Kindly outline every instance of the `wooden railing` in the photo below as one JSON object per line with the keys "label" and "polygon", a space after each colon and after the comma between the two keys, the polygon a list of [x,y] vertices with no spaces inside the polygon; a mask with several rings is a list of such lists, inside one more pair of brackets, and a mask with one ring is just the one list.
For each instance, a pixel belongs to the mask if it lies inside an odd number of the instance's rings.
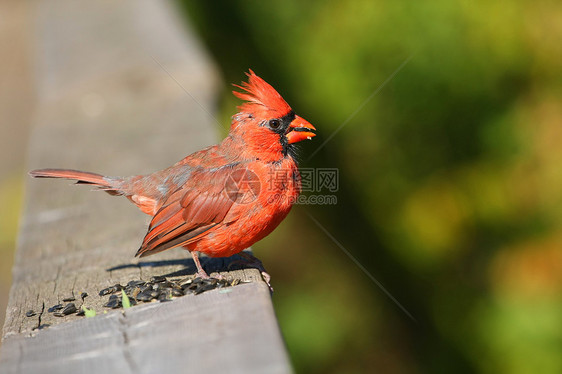
{"label": "wooden railing", "polygon": [[[118,283],[124,285],[133,280],[149,281],[155,275],[181,280],[196,271],[188,253],[177,249],[139,260],[133,258],[145,232],[148,219],[124,198],[112,197],[102,192],[89,192],[90,188],[52,180],[30,180],[26,182],[25,205],[13,273],[13,281],[0,352],[0,373],[179,373],[183,372],[288,373],[291,369],[272,305],[269,290],[256,269],[227,270],[231,259],[202,259],[207,272],[218,271],[227,279],[241,279],[240,285],[175,298],[169,302],[151,302],[125,309],[107,309],[108,296],[99,296],[100,290]],[[218,140],[216,120],[212,118],[217,77],[212,65],[199,44],[177,17],[171,3],[154,1],[93,1],[59,0],[38,3],[35,21],[38,102],[29,147],[29,168],[58,167],[81,169],[112,175],[144,174],[166,167],[192,152]],[[92,319],[72,313],[63,317],[50,307],[72,303],[80,310],[82,305],[97,313]]]}

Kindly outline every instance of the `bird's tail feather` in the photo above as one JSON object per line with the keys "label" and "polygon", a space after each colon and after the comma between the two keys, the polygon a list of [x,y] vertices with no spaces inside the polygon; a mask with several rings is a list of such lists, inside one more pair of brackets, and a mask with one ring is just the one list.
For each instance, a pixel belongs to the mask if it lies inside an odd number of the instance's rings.
{"label": "bird's tail feather", "polygon": [[68,169],[40,169],[29,172],[30,176],[37,178],[59,178],[75,180],[77,184],[91,184],[108,193],[114,195],[122,194],[119,188],[119,186],[121,179],[112,177],[106,177],[102,175],[94,173]]}

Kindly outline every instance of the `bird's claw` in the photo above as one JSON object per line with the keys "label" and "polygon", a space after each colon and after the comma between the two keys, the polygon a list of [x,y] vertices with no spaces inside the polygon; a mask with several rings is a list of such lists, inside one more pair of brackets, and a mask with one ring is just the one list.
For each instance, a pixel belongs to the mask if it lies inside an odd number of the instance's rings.
{"label": "bird's claw", "polygon": [[262,278],[267,285],[271,293],[273,293],[274,290],[270,282],[271,278],[271,276],[265,271],[261,271]]}
{"label": "bird's claw", "polygon": [[195,276],[196,278],[199,277],[203,279],[207,279],[211,278],[203,269],[197,271]]}
{"label": "bird's claw", "polygon": [[271,277],[264,267],[262,262],[256,257],[246,252],[242,252],[238,254],[245,259],[231,262],[228,266],[228,269],[234,265],[244,265],[249,267],[253,267],[259,270],[263,280],[267,285],[271,293],[274,291],[271,282]]}

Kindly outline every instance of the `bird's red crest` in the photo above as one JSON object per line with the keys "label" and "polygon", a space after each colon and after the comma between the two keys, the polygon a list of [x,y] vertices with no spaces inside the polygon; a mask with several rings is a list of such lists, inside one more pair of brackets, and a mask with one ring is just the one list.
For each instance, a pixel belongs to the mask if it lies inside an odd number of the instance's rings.
{"label": "bird's red crest", "polygon": [[238,109],[245,112],[252,112],[271,111],[278,112],[278,115],[286,115],[291,109],[287,103],[275,89],[261,78],[258,76],[250,69],[248,74],[248,82],[243,82],[241,86],[233,85],[247,92],[241,92],[233,91],[233,94],[237,97],[248,102],[239,106]]}

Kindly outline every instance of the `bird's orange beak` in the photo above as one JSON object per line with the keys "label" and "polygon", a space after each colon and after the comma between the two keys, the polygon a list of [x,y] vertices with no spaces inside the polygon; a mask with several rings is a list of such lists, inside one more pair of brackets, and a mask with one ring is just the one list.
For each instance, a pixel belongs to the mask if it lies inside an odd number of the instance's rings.
{"label": "bird's orange beak", "polygon": [[299,142],[306,139],[310,139],[315,136],[315,133],[311,132],[317,130],[309,122],[300,117],[301,116],[296,115],[294,119],[289,126],[289,131],[286,135],[289,144]]}

